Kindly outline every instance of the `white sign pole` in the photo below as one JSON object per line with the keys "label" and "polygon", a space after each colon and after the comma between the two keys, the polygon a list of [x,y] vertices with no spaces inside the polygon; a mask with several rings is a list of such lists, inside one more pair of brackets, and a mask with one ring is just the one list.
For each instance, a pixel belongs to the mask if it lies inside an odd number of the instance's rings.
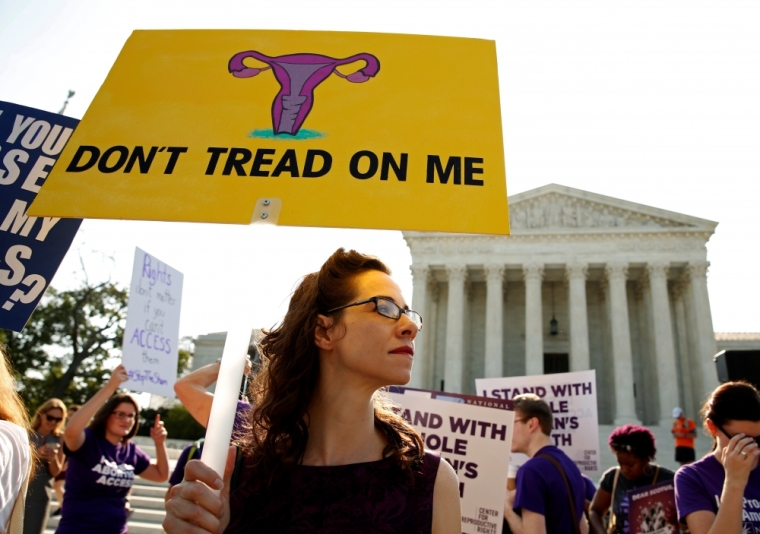
{"label": "white sign pole", "polygon": [[[223,477],[235,416],[241,383],[243,376],[247,354],[251,336],[251,328],[237,327],[227,332],[221,364],[216,386],[202,454],[201,461],[216,471],[222,479]],[[218,490],[214,493],[219,494]]]}
{"label": "white sign pole", "polygon": [[173,398],[178,364],[179,327],[183,281],[183,274],[140,249],[136,247],[129,298],[128,311],[122,347],[122,362],[129,374],[129,380],[123,385],[127,389],[155,394]]}
{"label": "white sign pole", "polygon": [[[554,426],[551,436],[554,444],[564,451],[576,464],[582,473],[595,474],[599,472],[599,443],[597,397],[595,370],[576,372],[499,378],[475,379],[477,394],[484,397],[511,399],[520,394],[535,393],[549,404],[553,412]],[[517,465],[523,463],[514,454],[513,462]]]}

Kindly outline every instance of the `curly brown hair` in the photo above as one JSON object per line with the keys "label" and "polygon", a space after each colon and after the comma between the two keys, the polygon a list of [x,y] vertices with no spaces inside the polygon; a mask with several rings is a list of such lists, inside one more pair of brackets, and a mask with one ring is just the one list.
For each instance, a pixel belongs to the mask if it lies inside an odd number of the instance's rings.
{"label": "curly brown hair", "polygon": [[[348,303],[356,298],[355,278],[362,273],[375,270],[390,275],[390,269],[377,258],[340,248],[324,263],[319,272],[306,275],[293,293],[286,316],[280,325],[267,332],[260,342],[261,367],[249,390],[253,406],[247,430],[238,442],[248,458],[247,464],[256,471],[257,478],[270,486],[278,480],[283,470],[298,464],[302,461],[309,435],[308,408],[318,383],[320,374],[319,351],[314,338],[319,314]],[[398,408],[379,391],[373,395],[375,427],[382,432],[387,442],[382,456],[392,458],[402,470],[411,473],[420,467],[425,452],[421,435],[398,414]],[[335,319],[331,328],[342,327],[342,311],[331,314]]]}

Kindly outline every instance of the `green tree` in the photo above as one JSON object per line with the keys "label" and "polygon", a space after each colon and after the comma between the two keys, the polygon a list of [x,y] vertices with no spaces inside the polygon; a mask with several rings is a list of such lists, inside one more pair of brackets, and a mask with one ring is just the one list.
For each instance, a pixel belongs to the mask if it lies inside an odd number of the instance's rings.
{"label": "green tree", "polygon": [[83,403],[97,391],[108,378],[114,365],[109,360],[119,357],[127,308],[128,292],[110,281],[94,285],[85,281],[81,287],[66,291],[59,291],[51,287],[21,333],[17,333],[0,329],[0,341],[5,343],[12,363],[23,387],[20,393],[31,410],[48,398],[57,397],[68,403]]}

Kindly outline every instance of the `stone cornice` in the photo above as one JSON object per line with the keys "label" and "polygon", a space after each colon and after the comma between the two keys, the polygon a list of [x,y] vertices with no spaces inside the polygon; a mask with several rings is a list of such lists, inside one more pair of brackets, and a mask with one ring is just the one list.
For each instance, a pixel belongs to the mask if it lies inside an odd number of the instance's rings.
{"label": "stone cornice", "polygon": [[546,197],[559,196],[571,199],[576,202],[592,204],[611,210],[618,210],[662,221],[668,221],[674,224],[700,228],[713,233],[718,222],[708,220],[616,198],[556,184],[549,184],[538,188],[510,196],[508,200],[510,208]]}
{"label": "stone cornice", "polygon": [[617,234],[529,235],[495,236],[405,232],[404,237],[414,256],[418,254],[430,254],[441,257],[452,254],[488,254],[509,253],[518,247],[536,244],[613,244],[617,247],[633,251],[705,251],[706,242],[709,235],[696,233],[685,235],[672,232],[654,234]]}

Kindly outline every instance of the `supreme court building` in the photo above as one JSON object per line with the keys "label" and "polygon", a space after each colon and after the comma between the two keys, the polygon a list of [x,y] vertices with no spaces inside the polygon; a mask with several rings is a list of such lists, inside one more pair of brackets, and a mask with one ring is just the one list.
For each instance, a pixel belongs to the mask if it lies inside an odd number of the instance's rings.
{"label": "supreme court building", "polygon": [[718,383],[713,359],[718,349],[713,328],[707,288],[707,244],[718,223],[567,187],[553,184],[509,197],[512,235],[508,237],[458,234],[403,232],[412,254],[413,294],[412,308],[423,314],[424,327],[417,339],[411,386],[474,394],[474,378],[527,375],[596,369],[600,424],[640,423],[670,427],[672,408],[680,405],[695,419],[699,403]]}

